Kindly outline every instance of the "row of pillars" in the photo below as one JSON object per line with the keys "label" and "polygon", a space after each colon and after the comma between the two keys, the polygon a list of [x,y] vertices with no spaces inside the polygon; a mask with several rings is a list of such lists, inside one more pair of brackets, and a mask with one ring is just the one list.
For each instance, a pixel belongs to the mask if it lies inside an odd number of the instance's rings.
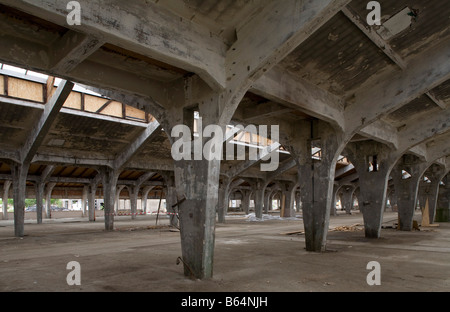
{"label": "row of pillars", "polygon": [[[135,185],[133,186],[117,185],[117,175],[108,174],[108,170],[104,170],[103,172],[99,173],[103,179],[103,190],[105,225],[105,230],[113,230],[114,215],[117,215],[119,211],[119,196],[123,188],[127,187],[129,195],[131,212],[131,218],[135,220],[137,213],[137,205],[139,194],[141,194],[142,209],[146,214],[148,194],[156,186],[147,186]],[[13,165],[12,180],[8,180],[4,181],[2,196],[3,205],[2,209],[3,213],[3,219],[8,219],[8,200],[11,188],[12,187],[14,203],[14,228],[15,236],[20,237],[24,236],[24,226],[26,187],[26,173],[21,165]],[[42,224],[43,218],[51,218],[51,195],[56,184],[53,182],[37,181],[35,187],[37,224]],[[95,206],[97,195],[97,187],[100,183],[100,179],[94,179],[92,183],[84,186],[81,200],[83,216],[88,215],[89,221],[96,221]],[[161,192],[161,198],[164,191],[166,199],[167,212],[175,212],[174,208],[176,199],[173,177],[167,176],[168,182],[165,188]],[[175,225],[177,225],[175,214],[171,214],[171,222]]]}
{"label": "row of pillars", "polygon": [[251,201],[253,197],[255,215],[261,216],[262,213],[267,214],[273,210],[273,201],[275,197],[277,197],[278,207],[280,210],[280,217],[288,217],[295,216],[295,212],[299,212],[301,207],[300,200],[300,196],[299,192],[295,192],[295,198],[286,192],[287,191],[283,192],[279,189],[274,190],[270,189],[266,189],[264,193],[263,205],[256,205],[256,199],[255,192],[250,189],[232,189],[226,198],[224,198],[224,207],[225,211],[228,211],[229,205],[229,201],[232,200],[232,194],[240,193],[241,195],[239,199],[240,201],[240,208],[244,213],[248,214],[250,211]]}
{"label": "row of pillars", "polygon": [[280,194],[280,205],[281,209],[280,214],[281,217],[295,217],[295,210],[299,211],[299,207],[301,206],[299,193],[296,191],[298,187],[297,183],[290,182],[282,183],[284,182],[277,183],[276,189],[267,189],[268,182],[258,180],[252,184],[252,190],[243,189],[239,190],[238,187],[234,186],[231,179],[224,178],[220,183],[219,188],[219,195],[217,212],[218,216],[218,223],[224,223],[228,209],[230,196],[232,192],[238,190],[242,195],[241,203],[242,209],[245,213],[249,212],[250,201],[252,196],[254,201],[255,217],[261,219],[263,214],[272,210],[272,204],[271,200],[274,195],[278,193]]}
{"label": "row of pillars", "polygon": [[[200,278],[211,276],[216,213],[220,222],[224,222],[226,211],[224,203],[228,203],[229,190],[235,187],[229,178],[220,180],[220,160],[175,161],[175,172],[165,178],[167,190],[166,199],[168,212],[178,213],[179,218],[174,214],[171,222],[179,225],[182,244],[183,261],[186,263],[185,274],[190,275],[192,270]],[[325,124],[315,130],[311,127],[295,133],[306,137],[291,135],[292,145],[285,145],[296,161],[298,173],[298,183],[289,183],[280,186],[285,202],[285,213],[292,213],[295,191],[299,186],[300,192],[305,232],[305,244],[308,251],[325,251],[330,211],[333,204],[334,171],[337,159],[342,151],[338,147],[339,138],[335,131]],[[374,142],[358,142],[358,144],[349,143],[346,153],[358,172],[360,192],[358,198],[360,209],[364,217],[365,237],[376,238],[380,236],[381,224],[386,201],[386,193],[390,174],[393,178],[397,195],[400,229],[409,231],[412,227],[412,218],[417,200],[419,180],[429,165],[408,157],[398,158],[384,145]],[[24,236],[24,203],[28,166],[16,164],[12,166],[14,202],[15,236]],[[101,173],[104,200],[105,230],[113,230],[114,218],[114,209],[117,196],[117,185],[119,172],[110,168],[102,168]],[[261,219],[267,197],[266,190],[267,182],[258,179],[253,186],[255,201],[255,216]],[[320,138],[321,153],[319,162],[311,158],[312,139],[310,135]],[[430,191],[430,198],[437,194],[439,182],[445,173],[439,172],[433,179],[435,188]],[[95,199],[95,190],[100,180],[88,186],[88,196]],[[403,179],[402,171],[404,167],[411,175],[410,179]],[[448,213],[448,188],[444,196],[447,200],[447,206],[443,206],[443,214]],[[133,198],[137,195],[139,189],[136,185],[130,192]],[[93,216],[94,209],[89,209],[90,220]],[[444,181],[446,188],[449,181]],[[370,162],[372,170],[368,170]]]}
{"label": "row of pillars", "polygon": [[[419,159],[415,156],[406,154],[399,157],[385,146],[376,142],[364,142],[357,144],[349,144],[349,149],[345,150],[355,167],[359,175],[359,190],[357,194],[359,208],[363,215],[365,230],[365,237],[370,238],[376,238],[380,237],[382,217],[386,207],[388,185],[392,177],[395,190],[395,201],[398,207],[399,225],[400,230],[408,231],[412,230],[414,212],[418,202],[423,206],[428,202],[430,223],[448,221],[449,208],[448,201],[449,194],[448,190],[447,171],[443,166],[432,165]],[[314,251],[324,250],[325,238],[327,229],[328,217],[335,209],[336,189],[333,184],[331,169],[333,153],[322,148],[321,160],[308,165],[298,165],[300,190],[304,222],[307,235],[306,240],[307,250]],[[259,180],[253,187],[253,191],[255,198],[255,215],[260,218],[267,201],[264,191],[265,183]],[[227,203],[227,189],[231,183],[225,180],[219,187],[219,222],[224,222],[225,206],[223,202]],[[343,189],[343,203],[346,211],[350,212],[352,206],[354,189]],[[291,207],[293,193],[291,187],[295,184],[291,183],[282,188],[283,195],[287,202],[287,211],[294,211]],[[244,209],[248,206],[249,194],[244,191],[243,201]],[[327,146],[327,136],[322,135],[322,146]],[[404,171],[409,173],[410,177],[405,177]],[[328,146],[332,146],[332,142],[328,142]],[[425,174],[428,180],[424,181]]]}

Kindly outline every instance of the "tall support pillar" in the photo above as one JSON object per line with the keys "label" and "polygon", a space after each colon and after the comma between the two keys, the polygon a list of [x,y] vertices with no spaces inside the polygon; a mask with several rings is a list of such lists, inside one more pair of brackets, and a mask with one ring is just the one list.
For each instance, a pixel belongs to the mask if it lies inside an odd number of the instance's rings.
{"label": "tall support pillar", "polygon": [[447,174],[442,180],[443,184],[439,186],[437,205],[435,221],[438,222],[450,222],[450,174]]}
{"label": "tall support pillar", "polygon": [[129,194],[131,211],[131,219],[136,219],[137,211],[137,201],[139,190],[139,186],[127,186]]}
{"label": "tall support pillar", "polygon": [[241,209],[246,213],[244,214],[249,214],[250,199],[252,194],[252,191],[246,190],[241,190],[242,196],[241,205]]}
{"label": "tall support pillar", "polygon": [[[234,113],[234,100],[240,101],[240,98],[230,97],[229,93],[215,92],[198,77],[194,76],[183,80],[182,84],[173,84],[168,96],[168,105],[170,113],[166,117],[168,121],[164,128],[172,138],[172,130],[183,130],[182,139],[176,141],[172,140],[172,153],[178,142],[184,142],[183,148],[189,146],[190,151],[180,158],[180,153],[174,155],[174,167],[176,195],[178,205],[182,255],[185,275],[200,279],[211,278],[213,274],[216,212],[218,204],[220,166],[222,155],[223,140],[226,127]],[[194,124],[195,123],[198,136],[194,137]],[[194,118],[197,111],[199,119]]]}
{"label": "tall support pillar", "polygon": [[117,216],[119,211],[120,205],[120,194],[121,192],[125,186],[126,185],[119,185],[117,188],[115,202],[115,206],[114,204],[115,209],[115,213]]}
{"label": "tall support pillar", "polygon": [[354,142],[348,144],[346,149],[350,160],[357,170],[359,177],[359,191],[358,200],[359,208],[363,215],[365,234],[365,238],[380,238],[381,227],[384,210],[386,203],[386,194],[389,177],[389,173],[392,167],[392,161],[390,157],[391,150],[386,145],[376,142]]}
{"label": "tall support pillar", "polygon": [[165,181],[166,187],[165,186],[166,204],[166,208],[168,215],[169,213],[170,225],[172,226],[179,227],[179,219],[177,215],[179,212],[179,210],[176,190],[174,176],[172,173],[164,173],[163,176]]}
{"label": "tall support pillar", "polygon": [[[326,250],[326,239],[330,215],[330,211],[333,200],[333,189],[336,163],[343,145],[343,133],[339,130],[333,128],[325,122],[321,121],[304,121],[297,124],[295,129],[288,138],[289,142],[288,149],[295,158],[298,169],[298,175],[302,205],[306,250],[320,252]],[[313,160],[311,153],[313,146],[320,146],[321,150],[320,161]]]}
{"label": "tall support pillar", "polygon": [[[215,91],[196,75],[178,80],[170,85],[170,89],[166,89],[165,112],[159,119],[171,142],[174,165],[175,182],[179,215],[182,257],[185,275],[200,279],[211,278],[213,274],[216,212],[218,204],[220,169],[225,130],[249,85],[244,88],[240,83],[234,83],[225,90]],[[194,136],[195,129],[199,136]]]}
{"label": "tall support pillar", "polygon": [[46,214],[46,218],[50,219],[51,217],[51,196],[54,186],[55,188],[56,183],[52,182],[51,183],[47,183],[46,190],[45,188],[45,192]]}
{"label": "tall support pillar", "polygon": [[261,219],[262,219],[264,200],[265,183],[261,181],[257,181],[256,184],[256,188],[254,192],[255,195],[254,199],[255,205],[255,217]]}
{"label": "tall support pillar", "polygon": [[437,200],[440,180],[436,179],[431,179],[431,183],[425,183],[421,182],[419,185],[419,198],[421,208],[425,206],[425,205],[428,200],[428,206],[429,220],[431,224],[434,223],[436,212]]}
{"label": "tall support pillar", "polygon": [[294,203],[295,197],[295,192],[297,185],[296,183],[281,183],[282,187],[282,197],[284,201],[284,209],[282,209],[282,213],[281,217],[295,217]]}
{"label": "tall support pillar", "polygon": [[24,222],[25,206],[26,186],[26,182],[29,164],[20,164],[14,163],[11,167],[12,176],[13,182],[13,188],[14,210],[14,229],[16,237],[24,237]]}
{"label": "tall support pillar", "polygon": [[273,190],[270,192],[269,199],[268,211],[273,211],[273,204],[274,196],[277,194],[278,190]]}
{"label": "tall support pillar", "polygon": [[[419,183],[426,163],[419,161],[416,156],[410,155],[403,155],[392,170],[391,175],[394,182],[395,192],[397,197],[398,211],[399,229],[405,231],[411,231],[413,227],[413,220],[415,208],[417,203]],[[402,170],[406,170],[410,175],[410,177],[403,176]]]}
{"label": "tall support pillar", "polygon": [[419,187],[419,200],[421,208],[423,209],[425,205],[428,199],[429,213],[429,220],[431,224],[435,222],[438,197],[439,188],[441,181],[444,177],[446,172],[444,167],[439,166],[435,167],[431,166],[429,170],[425,174],[429,180],[429,183],[424,182],[422,178]]}
{"label": "tall support pillar", "polygon": [[[176,176],[178,194],[183,194],[183,199],[178,195],[178,204],[180,223],[180,230],[184,269],[185,276],[193,276],[197,278],[212,278],[215,235],[215,229],[216,209],[218,202],[218,189],[220,169],[220,160],[199,160],[197,161],[187,161],[183,166],[176,162]],[[180,193],[180,184],[184,186]]]}
{"label": "tall support pillar", "polygon": [[43,182],[39,182],[35,184],[36,202],[36,210],[37,224],[42,224],[43,210],[43,201],[44,197],[45,183]]}
{"label": "tall support pillar", "polygon": [[12,181],[8,180],[7,180],[4,182],[2,199],[3,211],[3,218],[4,220],[8,220],[8,204],[9,192]]}
{"label": "tall support pillar", "polygon": [[81,203],[82,217],[85,217],[86,215],[86,208],[88,200],[89,188],[89,186],[88,185],[84,185],[83,190]]}
{"label": "tall support pillar", "polygon": [[392,210],[393,211],[397,211],[398,206],[397,203],[397,197],[395,193],[395,189],[394,189],[390,191],[389,190],[387,197],[388,195],[389,200]]}
{"label": "tall support pillar", "polygon": [[114,228],[114,206],[116,194],[117,187],[117,183],[120,172],[111,168],[107,167],[103,169],[103,180],[104,204],[104,213],[105,231],[112,231]]}
{"label": "tall support pillar", "polygon": [[229,199],[229,191],[231,183],[231,179],[227,177],[223,177],[222,181],[220,181],[219,188],[219,196],[217,212],[218,216],[218,223],[225,223],[225,217],[227,213],[228,209]]}
{"label": "tall support pillar", "polygon": [[94,222],[96,220],[95,213],[95,204],[96,196],[97,184],[95,183],[91,183],[89,186],[89,192],[88,197],[89,195],[88,204],[88,217],[90,222]]}
{"label": "tall support pillar", "polygon": [[295,195],[295,208],[296,212],[300,212],[301,210],[301,199],[300,192],[296,192]]}
{"label": "tall support pillar", "polygon": [[345,209],[346,214],[352,214],[351,209],[352,211],[353,205],[353,197],[355,189],[355,186],[344,186],[340,189],[342,189],[342,193],[343,195],[341,198],[343,206],[344,211]]}
{"label": "tall support pillar", "polygon": [[333,189],[333,196],[332,203],[330,211],[330,215],[335,216],[337,215],[336,203],[340,197],[339,190],[340,192],[340,186],[336,184],[334,184]]}
{"label": "tall support pillar", "polygon": [[270,190],[266,190],[264,194],[264,208],[263,210],[265,214],[268,214],[269,210],[269,207],[271,199],[272,191]]}
{"label": "tall support pillar", "polygon": [[141,200],[142,202],[142,207],[144,214],[147,214],[147,205],[148,195],[150,191],[155,187],[153,186],[146,186],[143,188]]}

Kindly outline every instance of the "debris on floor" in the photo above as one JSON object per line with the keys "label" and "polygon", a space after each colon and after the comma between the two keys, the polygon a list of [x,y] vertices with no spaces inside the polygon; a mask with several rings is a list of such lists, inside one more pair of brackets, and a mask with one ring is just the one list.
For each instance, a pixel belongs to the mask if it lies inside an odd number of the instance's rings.
{"label": "debris on floor", "polygon": [[140,230],[159,229],[163,229],[171,227],[168,225],[151,225],[149,226],[130,226],[118,228],[113,229],[116,231],[134,231]]}
{"label": "debris on floor", "polygon": [[[350,232],[359,231],[363,229],[363,225],[359,223],[358,223],[351,225],[347,225],[339,226],[334,228],[330,228],[329,230],[330,232],[333,231]],[[282,235],[302,235],[304,234],[304,230],[299,230],[297,231],[296,231],[280,233]]]}
{"label": "debris on floor", "polygon": [[359,231],[363,229],[362,224],[357,223],[349,226],[347,225],[339,226],[329,230],[329,231],[333,231],[350,232]]}

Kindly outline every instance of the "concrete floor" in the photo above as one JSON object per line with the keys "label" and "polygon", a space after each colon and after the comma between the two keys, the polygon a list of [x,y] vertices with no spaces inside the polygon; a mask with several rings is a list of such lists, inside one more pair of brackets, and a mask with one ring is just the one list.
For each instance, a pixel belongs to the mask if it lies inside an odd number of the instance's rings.
{"label": "concrete floor", "polygon": [[[286,235],[286,232],[301,230],[303,226],[301,219],[271,220],[260,222],[250,222],[242,216],[228,216],[226,224],[217,224],[214,270],[214,277],[210,280],[191,280],[184,277],[182,265],[176,265],[177,257],[181,256],[179,233],[170,231],[165,218],[159,220],[161,227],[155,228],[155,216],[139,216],[134,222],[128,217],[116,217],[114,232],[104,232],[101,218],[92,224],[82,219],[47,220],[41,225],[26,222],[24,238],[14,238],[12,221],[0,221],[0,291],[134,291],[193,292],[197,291],[242,292],[255,291],[274,292],[343,291],[348,292],[371,291],[450,291],[450,223],[441,223],[439,227],[410,232],[402,232],[391,228],[383,229],[381,238],[376,240],[365,239],[362,230],[347,232],[332,230],[328,235],[328,251],[323,253],[311,253],[304,250],[304,236],[300,234]],[[68,261],[79,261],[81,268],[81,286],[69,286],[65,279],[69,272],[66,268]],[[365,269],[369,261],[378,261],[381,266],[381,286],[369,286],[365,280],[371,270]],[[362,223],[362,214],[331,216],[330,229],[340,226]],[[398,219],[395,212],[385,212],[383,225],[391,225]]]}

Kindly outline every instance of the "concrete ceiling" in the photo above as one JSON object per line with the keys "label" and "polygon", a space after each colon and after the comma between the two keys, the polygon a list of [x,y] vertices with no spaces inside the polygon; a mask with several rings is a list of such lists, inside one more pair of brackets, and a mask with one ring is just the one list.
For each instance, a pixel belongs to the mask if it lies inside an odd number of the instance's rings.
{"label": "concrete ceiling", "polygon": [[[408,27],[388,40],[382,39],[380,27],[365,25],[367,0],[319,1],[341,9],[333,13],[321,15],[298,34],[290,35],[297,40],[287,45],[275,46],[276,64],[266,65],[269,69],[251,84],[233,116],[233,122],[255,124],[293,122],[306,119],[322,119],[341,129],[353,129],[353,141],[374,140],[408,151],[412,149],[432,161],[440,150],[430,148],[428,142],[439,142],[443,150],[450,145],[447,135],[450,124],[450,70],[448,62],[450,54],[450,7],[443,1],[381,1],[383,24],[406,7],[420,12]],[[67,25],[65,2],[49,3],[45,1],[0,0],[0,61],[106,90],[111,90],[157,102],[163,88],[187,77],[198,76],[212,88],[220,89],[226,85],[228,72],[224,68],[236,48],[245,48],[259,38],[277,37],[279,32],[259,28],[262,16],[269,26],[277,21],[285,6],[273,1],[221,1],[209,0],[127,1],[126,7],[119,0],[106,7],[98,1],[80,1],[83,14],[82,26]],[[112,162],[142,134],[147,124],[126,123],[116,120],[96,119],[86,115],[60,112],[38,150],[37,165],[54,163],[92,168]],[[0,146],[4,171],[14,152],[21,147],[40,111],[36,106],[16,105],[4,100],[0,105]],[[170,145],[163,131],[158,130],[127,163],[127,168],[135,172],[127,176],[136,180],[142,170],[171,170]],[[128,101],[127,104],[157,115],[152,106],[140,101]],[[259,177],[257,165],[245,172],[250,177]],[[290,168],[284,176],[295,175],[297,170]],[[73,176],[80,177],[80,170],[74,169]],[[92,176],[92,171],[85,171],[82,175]],[[237,164],[223,162],[225,167]],[[63,145],[53,144],[63,139]],[[352,174],[347,170],[342,178]],[[262,47],[270,44],[262,40]],[[300,1],[295,8],[301,10]]]}

